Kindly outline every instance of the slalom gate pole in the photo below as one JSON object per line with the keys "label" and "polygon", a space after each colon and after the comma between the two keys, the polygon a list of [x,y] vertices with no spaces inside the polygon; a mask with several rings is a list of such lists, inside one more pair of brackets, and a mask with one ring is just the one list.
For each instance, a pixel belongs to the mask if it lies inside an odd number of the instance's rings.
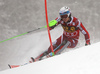
{"label": "slalom gate pole", "polygon": [[47,0],[45,0],[45,10],[46,20],[48,33],[50,42],[51,50],[54,57],[54,54],[52,42],[50,33],[48,21],[47,8]]}

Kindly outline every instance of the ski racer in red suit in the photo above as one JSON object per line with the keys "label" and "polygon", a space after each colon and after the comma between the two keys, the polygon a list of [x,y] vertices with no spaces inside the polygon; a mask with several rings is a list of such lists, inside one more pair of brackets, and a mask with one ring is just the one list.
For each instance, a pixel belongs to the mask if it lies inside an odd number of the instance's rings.
{"label": "ski racer in red suit", "polygon": [[[67,48],[73,48],[77,45],[80,34],[79,35],[80,30],[85,37],[86,44],[84,45],[89,45],[90,43],[90,37],[88,32],[83,25],[81,21],[80,23],[80,19],[79,21],[76,17],[72,17],[71,14],[70,8],[65,6],[66,7],[62,7],[59,12],[60,16],[61,17],[57,17],[55,20],[57,21],[57,24],[49,28],[51,30],[57,26],[57,25],[61,24],[61,25],[63,29],[64,30],[62,35],[57,39],[55,40],[57,41],[53,42],[53,47],[54,49],[62,43],[62,41],[66,40],[70,42],[70,43]],[[52,52],[51,51],[51,47],[48,48],[48,53]]]}

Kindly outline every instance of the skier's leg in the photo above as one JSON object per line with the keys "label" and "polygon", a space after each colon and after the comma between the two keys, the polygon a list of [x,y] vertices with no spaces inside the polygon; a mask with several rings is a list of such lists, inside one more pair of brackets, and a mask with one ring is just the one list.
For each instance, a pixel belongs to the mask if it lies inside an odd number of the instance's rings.
{"label": "skier's leg", "polygon": [[72,48],[76,47],[76,46],[78,42],[78,40],[72,39],[66,39],[71,42],[70,43],[67,48]]}
{"label": "skier's leg", "polygon": [[[64,35],[65,34],[61,35],[58,39],[57,38],[55,42],[53,42],[53,49],[57,48],[66,38]],[[48,52],[49,54],[51,51],[51,47],[49,45]]]}
{"label": "skier's leg", "polygon": [[[57,39],[55,40],[57,41],[53,42],[53,49],[57,48],[66,38],[64,34]],[[43,57],[47,55],[51,52],[52,52],[51,49],[51,47],[49,47],[48,50],[43,53],[38,57],[36,58],[40,60],[43,58]]]}

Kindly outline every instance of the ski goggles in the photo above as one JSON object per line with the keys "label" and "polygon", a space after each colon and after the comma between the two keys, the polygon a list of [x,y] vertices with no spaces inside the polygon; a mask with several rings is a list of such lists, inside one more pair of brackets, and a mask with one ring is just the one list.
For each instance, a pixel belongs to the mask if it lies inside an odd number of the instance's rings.
{"label": "ski goggles", "polygon": [[69,11],[67,11],[63,13],[60,13],[60,17],[63,18],[67,18],[69,13],[71,12]]}
{"label": "ski goggles", "polygon": [[67,15],[62,15],[59,17],[63,18],[67,18],[69,16]]}
{"label": "ski goggles", "polygon": [[67,11],[63,13],[60,13],[60,15],[65,15],[70,13],[70,11]]}

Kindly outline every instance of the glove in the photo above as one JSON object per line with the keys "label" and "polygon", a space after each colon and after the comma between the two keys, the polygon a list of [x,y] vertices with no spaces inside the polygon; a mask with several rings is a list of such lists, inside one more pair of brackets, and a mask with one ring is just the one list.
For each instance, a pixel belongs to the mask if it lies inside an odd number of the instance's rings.
{"label": "glove", "polygon": [[54,28],[58,25],[53,25],[55,26],[49,27],[49,30],[55,29]]}
{"label": "glove", "polygon": [[50,27],[50,28],[54,29],[56,26],[55,24],[54,26]]}
{"label": "glove", "polygon": [[90,42],[86,42],[85,45],[86,46],[92,44]]}
{"label": "glove", "polygon": [[86,41],[85,46],[90,45],[90,39],[89,39],[87,40]]}
{"label": "glove", "polygon": [[57,21],[55,20],[53,20],[49,22],[49,28],[50,30],[54,29],[57,25]]}

